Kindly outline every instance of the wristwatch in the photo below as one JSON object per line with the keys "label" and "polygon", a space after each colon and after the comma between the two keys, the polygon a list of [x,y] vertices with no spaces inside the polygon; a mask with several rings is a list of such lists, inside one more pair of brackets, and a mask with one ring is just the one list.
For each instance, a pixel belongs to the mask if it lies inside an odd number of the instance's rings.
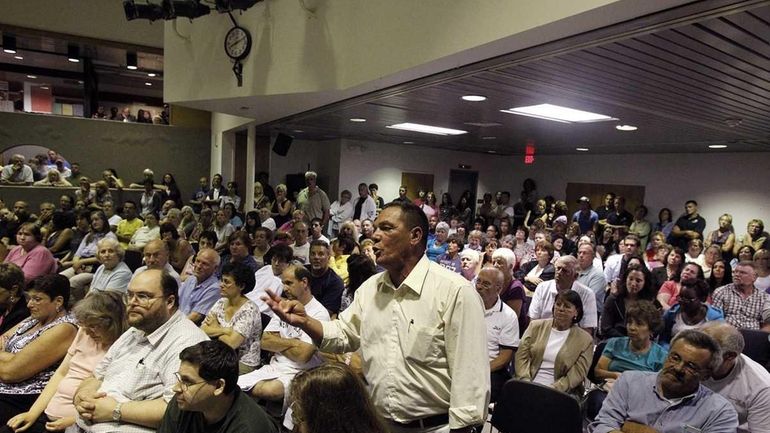
{"label": "wristwatch", "polygon": [[122,414],[121,409],[122,403],[118,402],[112,412],[112,420],[115,422],[120,422],[121,420]]}

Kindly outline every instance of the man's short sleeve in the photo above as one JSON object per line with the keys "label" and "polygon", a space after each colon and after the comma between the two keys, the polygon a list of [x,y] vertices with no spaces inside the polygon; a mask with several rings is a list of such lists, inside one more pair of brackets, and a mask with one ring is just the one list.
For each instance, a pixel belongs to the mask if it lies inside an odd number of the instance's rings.
{"label": "man's short sleeve", "polygon": [[528,312],[528,316],[532,319],[536,320],[541,318],[543,313],[544,303],[544,296],[547,291],[546,282],[544,282],[539,284],[536,288],[531,301]]}

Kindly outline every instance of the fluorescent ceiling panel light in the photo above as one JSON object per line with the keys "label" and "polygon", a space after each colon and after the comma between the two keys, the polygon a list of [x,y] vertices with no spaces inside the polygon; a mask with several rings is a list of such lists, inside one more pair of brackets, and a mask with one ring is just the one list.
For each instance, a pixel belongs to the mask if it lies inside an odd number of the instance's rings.
{"label": "fluorescent ceiling panel light", "polygon": [[589,151],[589,148],[582,147],[578,147],[577,149],[576,147],[576,150],[581,152],[585,152]]}
{"label": "fluorescent ceiling panel light", "polygon": [[34,75],[27,75],[27,78],[31,79],[35,79],[38,77]]}
{"label": "fluorescent ceiling panel light", "polygon": [[364,118],[351,118],[348,120],[352,122],[361,123],[366,122],[366,119]]}
{"label": "fluorescent ceiling panel light", "polygon": [[389,125],[387,128],[411,131],[445,136],[448,135],[459,135],[466,134],[468,131],[433,126],[413,123],[401,123],[399,124]]}
{"label": "fluorescent ceiling panel light", "polygon": [[711,149],[724,149],[728,147],[727,145],[709,145],[708,147]]}
{"label": "fluorescent ceiling panel light", "polygon": [[616,125],[616,129],[622,131],[635,131],[639,128],[638,127],[631,125]]}
{"label": "fluorescent ceiling panel light", "polygon": [[145,85],[148,86],[152,86],[152,83],[150,82],[145,82]]}
{"label": "fluorescent ceiling panel light", "polygon": [[151,72],[147,74],[149,78],[150,77],[155,77],[156,75],[156,73],[153,73]]}
{"label": "fluorescent ceiling panel light", "polygon": [[466,95],[461,97],[461,99],[467,101],[472,102],[476,102],[485,101],[487,98],[485,96],[477,95]]}
{"label": "fluorescent ceiling panel light", "polygon": [[13,57],[15,58],[13,59],[22,60],[23,60],[23,57],[18,55],[17,55]]}
{"label": "fluorescent ceiling panel light", "polygon": [[499,110],[502,112],[560,122],[567,123],[586,123],[615,120],[617,119],[606,115],[595,113],[549,104],[540,104],[538,105],[512,108],[508,110]]}

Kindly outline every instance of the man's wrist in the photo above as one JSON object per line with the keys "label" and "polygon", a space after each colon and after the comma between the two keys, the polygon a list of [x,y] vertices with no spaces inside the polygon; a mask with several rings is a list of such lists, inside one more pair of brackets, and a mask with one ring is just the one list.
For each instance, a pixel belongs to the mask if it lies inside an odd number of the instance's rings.
{"label": "man's wrist", "polygon": [[116,404],[112,412],[112,420],[115,422],[121,422],[122,418],[122,403],[120,402],[116,402]]}

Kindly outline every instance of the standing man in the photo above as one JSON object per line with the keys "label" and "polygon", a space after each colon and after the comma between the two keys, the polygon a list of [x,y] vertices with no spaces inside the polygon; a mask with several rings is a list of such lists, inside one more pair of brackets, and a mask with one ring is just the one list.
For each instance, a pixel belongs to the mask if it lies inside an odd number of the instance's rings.
{"label": "standing man", "polygon": [[605,226],[615,229],[622,229],[627,233],[633,221],[633,215],[625,209],[626,201],[625,197],[617,196],[614,200],[614,209],[607,214]]}
{"label": "standing man", "polygon": [[726,322],[740,329],[760,329],[770,332],[770,295],[756,288],[754,284],[757,278],[754,262],[745,261],[737,264],[733,272],[733,283],[717,288],[714,292],[712,298],[712,306],[723,311]]}
{"label": "standing man", "polygon": [[703,239],[703,231],[706,225],[706,220],[698,214],[698,203],[694,200],[688,200],[685,205],[685,214],[678,218],[669,237],[669,243],[686,251],[689,241],[693,239]]}
{"label": "standing man", "polygon": [[713,371],[710,378],[702,383],[707,387],[730,401],[738,414],[739,424],[737,433],[770,433],[770,373],[761,365],[742,353],[745,343],[742,334],[733,326],[719,322],[712,322],[703,328],[704,332],[712,337],[718,343],[722,350],[722,364]]}
{"label": "standing man", "polygon": [[193,209],[196,214],[201,212],[203,202],[210,190],[209,185],[209,181],[208,177],[204,176],[199,179],[199,186],[193,193],[189,202]]}
{"label": "standing man", "polygon": [[158,270],[150,270],[141,274],[130,283],[126,293],[127,321],[131,327],[112,345],[102,360],[95,368],[92,376],[83,380],[76,392],[73,402],[78,413],[76,420],[80,431],[91,433],[151,433],[157,428],[172,397],[171,388],[176,382],[175,374],[180,367],[179,354],[184,348],[209,339],[204,333],[178,311],[177,282],[172,276]]}
{"label": "standing man", "polygon": [[322,323],[308,316],[302,303],[284,300],[273,294],[267,301],[277,316],[308,333],[323,351],[342,353],[360,350],[365,378],[371,387],[374,405],[395,433],[435,432],[448,427],[452,433],[470,432],[472,427],[485,423],[490,389],[489,369],[478,367],[489,364],[485,338],[478,338],[486,333],[483,306],[477,293],[463,277],[429,261],[425,255],[428,229],[427,218],[420,208],[412,204],[390,203],[377,218],[374,249],[378,264],[387,270],[367,280],[359,289],[351,305],[335,321]]}
{"label": "standing man", "polygon": [[340,194],[340,199],[332,204],[330,208],[331,226],[331,233],[332,237],[337,237],[341,223],[352,219],[354,212],[354,207],[352,201],[352,193],[348,190],[343,190]]}
{"label": "standing man", "polygon": [[605,194],[604,201],[604,205],[599,207],[595,210],[599,219],[594,230],[594,233],[599,234],[603,233],[604,227],[606,223],[607,216],[614,208],[614,203],[615,195],[612,191]]}
{"label": "standing man", "polygon": [[376,218],[377,212],[376,204],[373,198],[369,194],[366,183],[361,183],[358,187],[359,197],[356,201],[354,207],[353,219],[363,220],[368,219],[373,221]]}
{"label": "standing man", "polygon": [[399,189],[399,195],[397,198],[392,201],[395,203],[408,203],[412,201],[407,197],[407,188],[405,185],[401,185]]}
{"label": "standing man", "polygon": [[580,209],[573,214],[572,221],[578,223],[582,234],[585,234],[593,230],[599,219],[599,217],[597,213],[591,209],[589,197],[583,196],[578,200],[578,202]]}
{"label": "standing man", "polygon": [[322,220],[322,227],[326,226],[330,217],[330,202],[326,193],[317,186],[317,174],[312,171],[305,172],[305,179],[307,187],[300,191],[297,198],[297,208],[303,210],[308,219],[319,218]]}
{"label": "standing man", "polygon": [[212,183],[211,187],[203,200],[203,204],[209,207],[214,211],[216,211],[219,209],[220,197],[227,195],[226,189],[223,185],[223,178],[221,174],[215,174],[212,178]]}

